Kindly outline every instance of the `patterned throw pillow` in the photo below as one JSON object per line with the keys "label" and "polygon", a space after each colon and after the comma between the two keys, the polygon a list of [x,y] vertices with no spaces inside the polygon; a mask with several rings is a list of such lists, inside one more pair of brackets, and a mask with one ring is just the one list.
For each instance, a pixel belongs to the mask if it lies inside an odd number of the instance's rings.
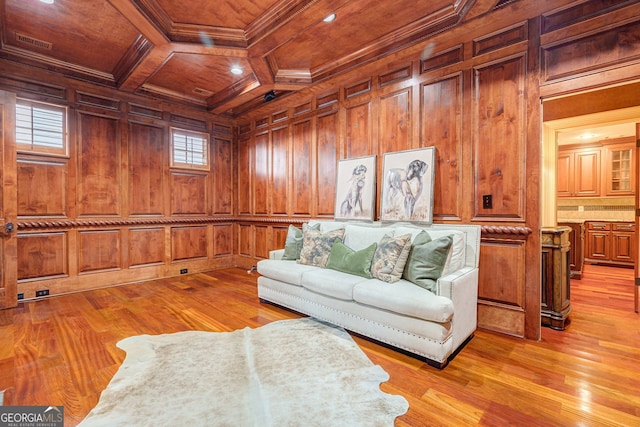
{"label": "patterned throw pillow", "polygon": [[306,227],[303,231],[303,246],[300,254],[300,258],[297,262],[301,264],[323,267],[325,267],[333,245],[336,239],[342,242],[344,234],[344,228],[333,230],[323,234],[322,232]]}
{"label": "patterned throw pillow", "polygon": [[434,292],[436,291],[436,281],[441,275],[453,240],[451,236],[446,236],[433,240],[427,232],[423,231],[415,237],[403,274],[403,278],[417,285]]}
{"label": "patterned throw pillow", "polygon": [[371,272],[373,277],[386,282],[392,283],[400,280],[411,248],[411,234],[406,234],[401,236],[393,237],[386,235],[379,242],[372,261]]}
{"label": "patterned throw pillow", "polygon": [[[303,230],[302,230],[292,225],[289,225],[288,231],[285,243],[284,253],[281,259],[284,260],[298,260],[300,257],[300,253],[302,248],[303,242]],[[320,224],[316,224],[310,227],[307,223],[303,224],[303,228],[308,227],[319,231]]]}

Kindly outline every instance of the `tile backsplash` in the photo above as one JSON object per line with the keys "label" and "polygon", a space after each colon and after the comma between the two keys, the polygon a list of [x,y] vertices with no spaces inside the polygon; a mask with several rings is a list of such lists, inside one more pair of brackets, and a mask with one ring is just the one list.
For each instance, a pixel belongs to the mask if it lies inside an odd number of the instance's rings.
{"label": "tile backsplash", "polygon": [[619,198],[561,198],[557,199],[557,218],[558,222],[570,220],[597,220],[634,221],[635,205],[635,197],[621,197]]}

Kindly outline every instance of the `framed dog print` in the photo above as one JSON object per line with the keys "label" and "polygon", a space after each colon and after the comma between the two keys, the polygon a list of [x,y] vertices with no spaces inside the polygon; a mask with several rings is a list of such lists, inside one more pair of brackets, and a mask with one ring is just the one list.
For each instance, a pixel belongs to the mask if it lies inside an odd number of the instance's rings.
{"label": "framed dog print", "polygon": [[334,218],[342,220],[360,220],[373,221],[375,208],[375,197],[376,155],[363,157],[339,160],[337,171],[335,209]]}
{"label": "framed dog print", "polygon": [[380,216],[382,221],[406,221],[432,224],[434,186],[435,146],[426,148],[388,153],[384,154],[381,199],[381,209]]}

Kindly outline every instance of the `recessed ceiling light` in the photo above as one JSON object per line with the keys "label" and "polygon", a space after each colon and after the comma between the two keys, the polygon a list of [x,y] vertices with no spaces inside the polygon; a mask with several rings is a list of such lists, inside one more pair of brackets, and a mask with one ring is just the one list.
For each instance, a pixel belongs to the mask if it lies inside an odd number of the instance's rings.
{"label": "recessed ceiling light", "polygon": [[239,66],[233,66],[230,68],[230,72],[235,75],[240,75],[243,73],[243,69]]}
{"label": "recessed ceiling light", "polygon": [[592,139],[596,138],[599,135],[592,133],[587,132],[580,135],[579,138],[583,140]]}
{"label": "recessed ceiling light", "polygon": [[334,21],[336,19],[336,15],[334,12],[323,19],[323,21],[328,23]]}
{"label": "recessed ceiling light", "polygon": [[43,3],[48,4],[54,4],[54,1],[56,0],[39,0]]}

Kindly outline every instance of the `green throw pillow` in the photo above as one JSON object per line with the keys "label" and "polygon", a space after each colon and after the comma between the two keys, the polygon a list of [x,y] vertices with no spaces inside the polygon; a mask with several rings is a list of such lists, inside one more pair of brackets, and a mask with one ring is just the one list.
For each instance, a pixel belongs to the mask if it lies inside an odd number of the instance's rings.
{"label": "green throw pillow", "polygon": [[[303,231],[299,228],[292,225],[289,225],[288,231],[285,243],[284,253],[281,259],[284,260],[298,260],[300,257],[300,253],[302,249],[303,243]],[[303,228],[309,227],[310,229],[319,230],[320,224],[316,224],[310,227],[308,224],[303,224]]]}
{"label": "green throw pillow", "polygon": [[355,251],[343,244],[340,240],[336,240],[334,243],[325,268],[327,268],[367,278],[371,278],[371,265],[373,257],[377,247],[376,242],[367,247],[359,251]]}
{"label": "green throw pillow", "polygon": [[441,275],[446,262],[449,250],[452,244],[452,236],[446,236],[433,241],[427,232],[422,231],[415,237],[403,274],[403,278],[417,285],[434,292],[436,291],[436,281]]}

